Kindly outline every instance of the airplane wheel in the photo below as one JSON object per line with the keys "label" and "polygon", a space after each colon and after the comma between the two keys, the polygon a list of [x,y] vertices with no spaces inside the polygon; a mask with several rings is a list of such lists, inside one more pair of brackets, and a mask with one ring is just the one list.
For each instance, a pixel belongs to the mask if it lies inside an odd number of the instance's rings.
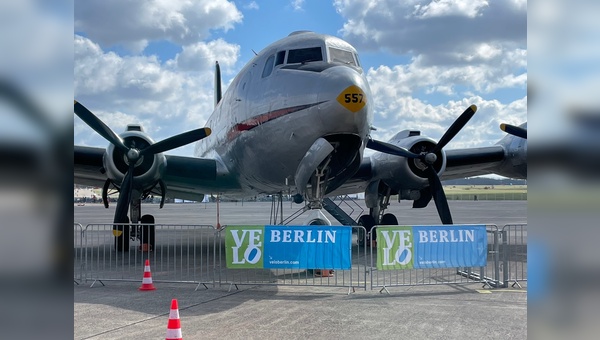
{"label": "airplane wheel", "polygon": [[[373,217],[369,215],[363,215],[358,219],[358,224],[364,227],[367,233],[376,225],[376,223]],[[365,235],[362,229],[358,229],[357,237],[358,245],[362,247],[365,243]]]}
{"label": "airplane wheel", "polygon": [[150,250],[154,249],[155,243],[155,225],[154,227],[155,222],[154,215],[146,214],[141,217],[140,221],[142,225],[141,229],[142,229],[142,237],[141,244],[150,244]]}
{"label": "airplane wheel", "polygon": [[311,220],[308,224],[309,225],[327,225],[329,224],[325,221],[321,219],[315,219]]}
{"label": "airplane wheel", "polygon": [[381,221],[381,225],[398,225],[398,221],[395,215],[394,215],[390,213],[387,213],[383,215]]}

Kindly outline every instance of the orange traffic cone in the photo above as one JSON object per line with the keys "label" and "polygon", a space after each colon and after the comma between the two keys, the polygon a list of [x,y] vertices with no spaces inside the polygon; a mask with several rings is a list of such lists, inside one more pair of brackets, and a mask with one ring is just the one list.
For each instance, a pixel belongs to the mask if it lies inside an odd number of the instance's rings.
{"label": "orange traffic cone", "polygon": [[142,282],[142,286],[138,290],[145,291],[154,290],[156,289],[153,284],[151,275],[150,268],[149,260],[147,258],[145,262],[144,273]]}
{"label": "orange traffic cone", "polygon": [[182,335],[180,322],[179,315],[178,304],[176,299],[172,299],[171,307],[170,311],[166,335],[166,340],[182,340]]}
{"label": "orange traffic cone", "polygon": [[333,277],[334,275],[334,270],[325,270],[316,269],[314,272],[315,277]]}

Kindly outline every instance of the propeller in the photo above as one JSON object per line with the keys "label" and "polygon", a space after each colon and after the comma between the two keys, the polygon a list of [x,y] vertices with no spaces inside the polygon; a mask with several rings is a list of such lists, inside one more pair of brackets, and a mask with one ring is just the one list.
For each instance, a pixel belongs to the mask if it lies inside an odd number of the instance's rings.
{"label": "propeller", "polygon": [[514,136],[519,137],[525,139],[527,139],[527,130],[524,128],[508,124],[501,123],[503,124],[500,125],[500,129],[505,132]]}
{"label": "propeller", "polygon": [[201,128],[170,137],[166,139],[151,145],[141,150],[134,146],[127,146],[122,138],[113,131],[88,109],[76,101],[74,101],[74,112],[79,117],[94,130],[126,155],[127,161],[129,165],[121,184],[113,223],[128,223],[127,213],[132,197],[134,177],[134,171],[139,159],[144,156],[150,156],[183,146],[206,137],[211,133],[210,128]]}
{"label": "propeller", "polygon": [[433,165],[437,160],[437,153],[443,149],[460,131],[472,117],[475,113],[477,109],[476,105],[471,105],[457,118],[431,150],[425,151],[418,154],[404,148],[380,141],[368,139],[366,147],[384,153],[414,159],[419,159],[426,167],[425,171],[429,182],[429,190],[431,194],[425,201],[418,203],[423,206],[426,205],[429,200],[433,198],[441,220],[443,224],[453,224],[448,202],[438,175]]}

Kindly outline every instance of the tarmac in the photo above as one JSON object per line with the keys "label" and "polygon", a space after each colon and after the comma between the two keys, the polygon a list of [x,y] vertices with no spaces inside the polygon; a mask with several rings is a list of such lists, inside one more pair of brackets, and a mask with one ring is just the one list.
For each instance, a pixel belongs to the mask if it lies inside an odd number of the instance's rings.
{"label": "tarmac", "polygon": [[[382,293],[377,290],[357,290],[349,295],[347,288],[333,287],[240,285],[237,290],[226,286],[196,289],[195,285],[175,283],[155,283],[156,291],[139,291],[141,282],[109,282],[104,285],[74,284],[74,339],[152,339],[165,338],[172,298],[178,300],[183,338],[198,339],[219,337],[229,339],[296,339],[300,338],[321,339],[384,339],[399,338],[424,339],[527,339],[527,302],[526,285],[521,289],[510,288],[486,289],[479,283],[452,284],[429,286],[392,287]],[[455,224],[495,224],[501,227],[506,224],[527,223],[527,201],[449,201]],[[216,203],[196,204],[169,204],[159,210],[157,204],[143,204],[142,213],[154,214],[157,223],[190,224],[216,224]],[[270,202],[240,202],[236,203],[220,203],[220,224],[269,224]],[[394,202],[389,211],[396,214],[400,223],[409,225],[440,224],[434,204],[422,209],[411,209],[410,204]],[[84,225],[91,223],[110,223],[114,209],[114,203],[108,210],[97,204],[74,207],[74,221]],[[291,214],[298,207],[287,202],[284,206],[284,214]]]}

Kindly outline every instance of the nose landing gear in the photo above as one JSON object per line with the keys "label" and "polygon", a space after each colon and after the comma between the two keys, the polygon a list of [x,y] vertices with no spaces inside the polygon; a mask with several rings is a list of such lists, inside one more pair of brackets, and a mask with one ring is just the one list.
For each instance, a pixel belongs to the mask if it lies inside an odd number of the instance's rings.
{"label": "nose landing gear", "polygon": [[361,216],[358,221],[358,224],[364,227],[366,231],[366,238],[361,229],[359,229],[358,238],[358,245],[362,247],[365,245],[365,241],[372,247],[376,247],[376,234],[372,230],[375,225],[398,225],[397,217],[393,214],[389,213],[384,213],[389,205],[390,194],[389,190],[385,195],[379,195],[377,206],[369,209],[369,214]]}

